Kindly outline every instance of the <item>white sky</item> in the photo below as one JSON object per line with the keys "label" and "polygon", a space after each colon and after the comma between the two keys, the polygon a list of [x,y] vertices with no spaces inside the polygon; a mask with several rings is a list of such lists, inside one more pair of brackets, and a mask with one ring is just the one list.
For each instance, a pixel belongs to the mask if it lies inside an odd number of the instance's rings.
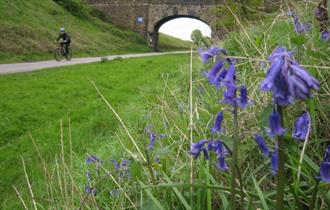
{"label": "white sky", "polygon": [[170,21],[169,21],[162,25],[159,31],[165,34],[167,34],[184,40],[188,40],[192,41],[190,37],[193,30],[198,29],[202,32],[204,36],[212,37],[211,36],[211,29],[208,25],[203,22],[196,19],[190,18],[177,18]]}

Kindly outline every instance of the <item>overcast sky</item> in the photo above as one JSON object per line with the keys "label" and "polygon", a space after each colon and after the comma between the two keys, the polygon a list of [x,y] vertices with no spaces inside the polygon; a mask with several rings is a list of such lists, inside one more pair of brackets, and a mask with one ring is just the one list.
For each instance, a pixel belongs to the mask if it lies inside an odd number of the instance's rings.
{"label": "overcast sky", "polygon": [[188,18],[177,18],[170,21],[169,21],[162,25],[159,31],[166,34],[183,39],[184,40],[191,40],[190,36],[193,30],[198,29],[202,32],[204,36],[208,36],[211,37],[211,29],[208,25],[203,22],[196,19]]}

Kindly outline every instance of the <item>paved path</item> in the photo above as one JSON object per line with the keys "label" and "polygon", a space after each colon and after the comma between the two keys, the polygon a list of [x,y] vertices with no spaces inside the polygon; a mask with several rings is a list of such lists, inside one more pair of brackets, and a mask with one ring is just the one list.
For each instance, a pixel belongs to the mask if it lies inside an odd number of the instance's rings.
{"label": "paved path", "polygon": [[129,54],[121,55],[116,55],[100,57],[75,58],[70,61],[64,61],[58,62],[54,60],[50,61],[46,61],[32,62],[27,63],[7,64],[0,64],[0,75],[9,74],[19,73],[24,72],[28,72],[55,67],[68,66],[72,65],[90,63],[97,62],[101,61],[101,59],[106,57],[109,60],[113,60],[120,57],[124,59],[129,58],[146,57],[162,55],[173,54],[183,54],[191,52],[189,51],[178,51],[176,52],[152,53]]}

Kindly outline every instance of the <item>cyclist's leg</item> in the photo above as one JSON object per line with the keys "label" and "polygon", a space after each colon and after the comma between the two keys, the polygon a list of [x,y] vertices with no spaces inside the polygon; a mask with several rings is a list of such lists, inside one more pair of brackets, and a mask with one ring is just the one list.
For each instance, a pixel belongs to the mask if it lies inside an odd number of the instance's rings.
{"label": "cyclist's leg", "polygon": [[69,47],[71,43],[72,42],[67,42],[65,46],[66,53],[69,53]]}

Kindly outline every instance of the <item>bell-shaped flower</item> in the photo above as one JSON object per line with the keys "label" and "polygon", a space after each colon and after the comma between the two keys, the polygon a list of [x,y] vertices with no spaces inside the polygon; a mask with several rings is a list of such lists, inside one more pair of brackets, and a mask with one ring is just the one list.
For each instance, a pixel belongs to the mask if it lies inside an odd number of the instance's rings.
{"label": "bell-shaped flower", "polygon": [[322,31],[321,34],[321,39],[322,41],[326,41],[330,39],[330,32],[326,30],[324,31]]}
{"label": "bell-shaped flower", "polygon": [[225,160],[225,156],[218,156],[217,159],[217,169],[221,171],[227,171],[229,169],[227,164]]}
{"label": "bell-shaped flower", "polygon": [[279,159],[279,153],[277,148],[272,154],[271,161],[271,171],[273,175],[276,175],[278,171]]}
{"label": "bell-shaped flower", "polygon": [[310,116],[308,112],[304,112],[303,114],[296,119],[292,135],[293,138],[297,140],[303,141],[305,140],[308,133],[309,133],[310,125],[310,120],[311,122]]}
{"label": "bell-shaped flower", "polygon": [[325,152],[323,161],[321,162],[320,169],[320,175],[321,176],[317,177],[321,179],[319,180],[330,183],[330,146],[328,146]]}
{"label": "bell-shaped flower", "polygon": [[272,138],[275,136],[283,136],[285,134],[286,130],[287,129],[282,128],[281,122],[281,118],[279,114],[276,112],[272,112],[269,117],[269,128],[267,130],[268,135],[271,139]]}
{"label": "bell-shaped flower", "polygon": [[199,141],[195,143],[191,144],[190,151],[189,153],[195,158],[199,158],[197,157],[199,156],[201,152],[203,147],[204,147],[205,143],[209,142],[207,141],[209,140],[202,140],[200,141]]}
{"label": "bell-shaped flower", "polygon": [[255,136],[255,140],[257,144],[262,152],[264,157],[268,157],[270,153],[270,152],[266,143],[264,139],[261,135],[257,134]]}
{"label": "bell-shaped flower", "polygon": [[237,102],[238,106],[242,108],[243,109],[244,109],[249,105],[253,104],[253,101],[249,99],[248,98],[248,92],[246,86],[245,87],[244,85],[240,87],[240,95],[238,99],[237,98]]}
{"label": "bell-shaped flower", "polygon": [[223,49],[218,48],[218,47],[213,46],[208,49],[209,50],[204,51],[201,49],[199,49],[199,54],[201,58],[203,63],[205,64],[208,63],[209,59],[210,59],[217,55],[221,53],[225,53],[225,50]]}
{"label": "bell-shaped flower", "polygon": [[214,125],[211,130],[212,133],[222,132],[220,131],[222,130],[221,127],[223,119],[223,114],[222,112],[218,112],[216,117]]}
{"label": "bell-shaped flower", "polygon": [[234,106],[236,106],[237,99],[236,96],[236,87],[234,86],[228,86],[224,92],[223,93],[223,100],[221,100],[221,103],[228,104]]}
{"label": "bell-shaped flower", "polygon": [[102,161],[97,157],[93,155],[89,156],[86,158],[86,164],[97,163],[102,163]]}
{"label": "bell-shaped flower", "polygon": [[265,80],[261,84],[261,91],[271,91],[273,95],[273,101],[277,104],[282,106],[291,104],[297,99],[305,100],[307,98],[312,96],[312,89],[319,90],[321,84],[293,59],[293,53],[288,51],[284,47],[279,47],[273,51],[273,53],[269,56],[269,60],[271,63],[270,69],[269,67]]}

